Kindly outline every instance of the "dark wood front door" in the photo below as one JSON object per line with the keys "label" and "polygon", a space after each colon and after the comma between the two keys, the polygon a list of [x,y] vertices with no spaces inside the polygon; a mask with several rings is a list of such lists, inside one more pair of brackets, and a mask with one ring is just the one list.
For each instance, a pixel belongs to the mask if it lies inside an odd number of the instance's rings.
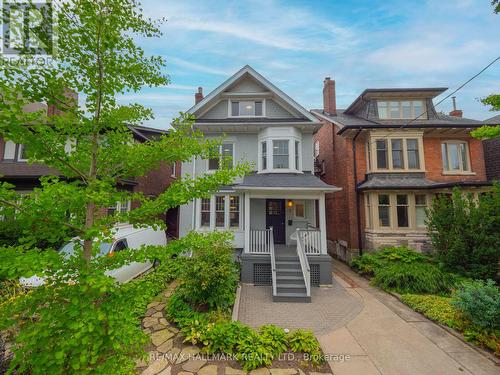
{"label": "dark wood front door", "polygon": [[279,199],[266,199],[266,227],[268,228],[273,227],[274,237],[274,243],[281,244],[285,244],[286,229],[285,224],[285,200]]}

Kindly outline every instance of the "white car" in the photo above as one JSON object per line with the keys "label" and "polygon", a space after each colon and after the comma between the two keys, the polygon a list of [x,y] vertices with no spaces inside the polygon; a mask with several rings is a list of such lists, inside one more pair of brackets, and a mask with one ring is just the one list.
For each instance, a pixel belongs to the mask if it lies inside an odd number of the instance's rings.
{"label": "white car", "polygon": [[[127,249],[137,249],[144,245],[159,246],[168,244],[165,232],[161,230],[155,230],[151,227],[141,228],[135,228],[131,225],[116,226],[113,230],[113,242],[100,244],[100,251],[97,257],[106,256],[111,256],[115,253]],[[125,283],[139,276],[149,270],[153,267],[153,263],[148,261],[143,263],[137,262],[133,262],[116,269],[106,271],[105,274],[116,279],[120,283]],[[35,275],[29,278],[20,278],[20,284],[26,287],[36,287],[45,284],[45,277],[40,277]],[[82,240],[75,238],[60,248],[60,253],[70,256],[74,253],[74,247],[77,242]]]}

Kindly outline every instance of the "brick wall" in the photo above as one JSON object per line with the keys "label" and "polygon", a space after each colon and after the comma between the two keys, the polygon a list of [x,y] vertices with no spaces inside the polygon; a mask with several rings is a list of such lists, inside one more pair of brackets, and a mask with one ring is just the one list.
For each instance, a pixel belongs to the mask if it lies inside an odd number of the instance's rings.
{"label": "brick wall", "polygon": [[492,181],[500,181],[500,138],[496,138],[498,139],[487,140],[483,142],[485,159],[487,178]]}
{"label": "brick wall", "polygon": [[426,177],[431,180],[439,182],[472,181],[486,181],[486,174],[483,151],[483,146],[481,141],[474,139],[470,137],[462,138],[453,137],[453,140],[461,140],[468,141],[469,149],[469,155],[471,163],[471,168],[475,175],[443,175],[443,170],[441,150],[441,145],[443,141],[450,140],[450,138],[444,138],[424,137],[424,153],[426,173]]}

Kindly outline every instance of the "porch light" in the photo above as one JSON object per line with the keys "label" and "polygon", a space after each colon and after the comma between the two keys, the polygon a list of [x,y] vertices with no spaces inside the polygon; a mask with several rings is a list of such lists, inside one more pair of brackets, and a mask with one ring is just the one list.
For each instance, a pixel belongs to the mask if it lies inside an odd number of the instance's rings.
{"label": "porch light", "polygon": [[252,105],[248,105],[247,104],[246,109],[251,110],[253,108]]}
{"label": "porch light", "polygon": [[293,201],[292,200],[288,200],[287,205],[287,206],[291,208],[292,206],[293,208]]}

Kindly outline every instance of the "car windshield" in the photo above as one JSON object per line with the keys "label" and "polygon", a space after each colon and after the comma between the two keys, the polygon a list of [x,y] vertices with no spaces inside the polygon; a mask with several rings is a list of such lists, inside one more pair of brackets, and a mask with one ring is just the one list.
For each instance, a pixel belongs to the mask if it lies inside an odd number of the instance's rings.
{"label": "car windshield", "polygon": [[[79,242],[82,247],[84,242],[80,241],[72,241],[65,244],[65,245],[60,248],[59,252],[64,255],[65,258],[69,258],[69,257],[74,255],[75,251],[75,245]],[[112,245],[111,243],[101,243],[100,246],[100,250],[98,254],[97,253],[97,257],[100,257],[107,254],[110,250]]]}

